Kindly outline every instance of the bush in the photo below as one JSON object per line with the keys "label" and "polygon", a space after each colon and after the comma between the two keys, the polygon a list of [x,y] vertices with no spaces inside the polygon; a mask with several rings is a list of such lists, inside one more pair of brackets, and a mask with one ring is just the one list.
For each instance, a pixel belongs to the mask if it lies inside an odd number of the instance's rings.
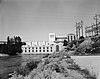
{"label": "bush", "polygon": [[92,49],[92,42],[90,38],[88,39],[87,39],[78,46],[75,50],[73,54],[76,55],[86,55],[92,52],[89,51]]}
{"label": "bush", "polygon": [[72,64],[67,67],[69,69],[78,70],[82,69],[76,64]]}
{"label": "bush", "polygon": [[16,70],[15,70],[17,74],[18,76],[19,74],[24,76],[29,74],[29,72],[33,70],[35,68],[37,68],[37,66],[40,61],[31,61],[29,62],[24,66],[16,68]]}
{"label": "bush", "polygon": [[88,79],[97,79],[96,75],[94,74],[91,75],[89,70],[87,69],[82,69],[81,72],[84,76],[85,77]]}

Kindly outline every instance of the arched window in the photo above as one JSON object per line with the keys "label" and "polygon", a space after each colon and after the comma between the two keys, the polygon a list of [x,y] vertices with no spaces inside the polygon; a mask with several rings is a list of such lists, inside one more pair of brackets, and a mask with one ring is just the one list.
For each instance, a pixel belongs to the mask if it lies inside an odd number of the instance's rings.
{"label": "arched window", "polygon": [[56,52],[59,52],[59,45],[56,45]]}

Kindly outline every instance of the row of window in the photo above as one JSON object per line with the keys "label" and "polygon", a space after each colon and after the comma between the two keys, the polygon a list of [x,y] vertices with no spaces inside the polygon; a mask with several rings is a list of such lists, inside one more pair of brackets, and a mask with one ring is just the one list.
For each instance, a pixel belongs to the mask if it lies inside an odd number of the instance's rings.
{"label": "row of window", "polygon": [[[42,50],[35,50],[37,51],[32,50],[32,52],[42,52]],[[43,50],[43,52],[52,52],[52,50]],[[31,50],[25,50],[25,52],[31,52]]]}
{"label": "row of window", "polygon": [[[49,47],[29,47],[25,47],[25,50],[27,50],[27,48],[30,50],[32,48],[32,50],[37,49],[39,48],[41,51],[42,48],[45,49],[49,49],[49,48]],[[51,46],[50,49],[52,50],[52,48]]]}
{"label": "row of window", "polygon": [[[71,36],[71,41],[74,40],[75,40],[75,35],[73,39],[73,36]],[[68,42],[70,39],[69,40],[70,36],[68,36],[68,37]]]}

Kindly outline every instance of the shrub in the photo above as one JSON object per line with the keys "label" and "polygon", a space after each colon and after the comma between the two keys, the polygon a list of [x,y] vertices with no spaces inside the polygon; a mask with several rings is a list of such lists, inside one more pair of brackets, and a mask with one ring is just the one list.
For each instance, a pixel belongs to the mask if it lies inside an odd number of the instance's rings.
{"label": "shrub", "polygon": [[40,61],[31,61],[29,62],[24,66],[16,68],[16,70],[15,70],[17,74],[18,76],[19,74],[24,76],[29,74],[29,72],[33,70],[35,68],[37,68],[37,66]]}
{"label": "shrub", "polygon": [[89,51],[92,49],[92,42],[90,38],[88,39],[87,39],[78,46],[75,50],[73,54],[76,55],[86,55],[92,52]]}
{"label": "shrub", "polygon": [[95,74],[90,74],[90,71],[87,69],[82,69],[81,72],[84,76],[85,77],[88,79],[97,79],[97,78]]}
{"label": "shrub", "polygon": [[47,57],[44,61],[44,65],[49,64],[49,59]]}
{"label": "shrub", "polygon": [[76,64],[72,64],[67,67],[69,69],[78,70],[82,69]]}

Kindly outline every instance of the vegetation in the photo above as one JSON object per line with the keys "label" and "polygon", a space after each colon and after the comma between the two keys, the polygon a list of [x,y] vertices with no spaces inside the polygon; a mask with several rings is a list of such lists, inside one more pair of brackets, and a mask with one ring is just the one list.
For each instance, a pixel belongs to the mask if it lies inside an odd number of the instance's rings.
{"label": "vegetation", "polygon": [[28,61],[26,65],[19,68],[18,67],[14,74],[10,79],[97,79],[90,75],[89,73],[87,70],[83,70],[72,60],[74,59],[71,59],[67,53],[66,55],[64,51],[59,52],[61,53],[57,53],[50,55],[49,55],[41,60],[37,61],[33,61],[35,60],[29,62]]}
{"label": "vegetation", "polygon": [[18,36],[19,37],[15,36],[17,37],[14,36],[14,38],[9,38],[9,35],[7,38],[7,43],[1,44],[0,45],[0,53],[11,55],[16,55],[22,53],[22,48],[21,50],[22,45],[25,45],[25,42],[22,42],[20,37]]}
{"label": "vegetation", "polygon": [[69,43],[65,40],[64,39],[63,46],[67,46],[68,44]]}
{"label": "vegetation", "polygon": [[[93,73],[91,74],[88,69],[82,69],[81,72],[81,74],[82,72],[84,76],[88,79],[97,79],[97,76],[94,74]],[[91,76],[90,77],[90,75],[91,75]]]}
{"label": "vegetation", "polygon": [[37,68],[37,64],[41,61],[29,61],[31,62],[27,62],[27,64],[25,66],[16,68],[16,71],[15,69],[17,76],[19,74],[25,76],[25,75],[29,75],[29,71],[30,72],[35,68]]}
{"label": "vegetation", "polygon": [[74,51],[70,54],[73,55],[85,55],[98,54],[100,53],[100,36],[97,36],[85,38],[82,36],[77,40],[74,40],[68,43],[67,47],[66,45],[66,50],[69,51]]}

